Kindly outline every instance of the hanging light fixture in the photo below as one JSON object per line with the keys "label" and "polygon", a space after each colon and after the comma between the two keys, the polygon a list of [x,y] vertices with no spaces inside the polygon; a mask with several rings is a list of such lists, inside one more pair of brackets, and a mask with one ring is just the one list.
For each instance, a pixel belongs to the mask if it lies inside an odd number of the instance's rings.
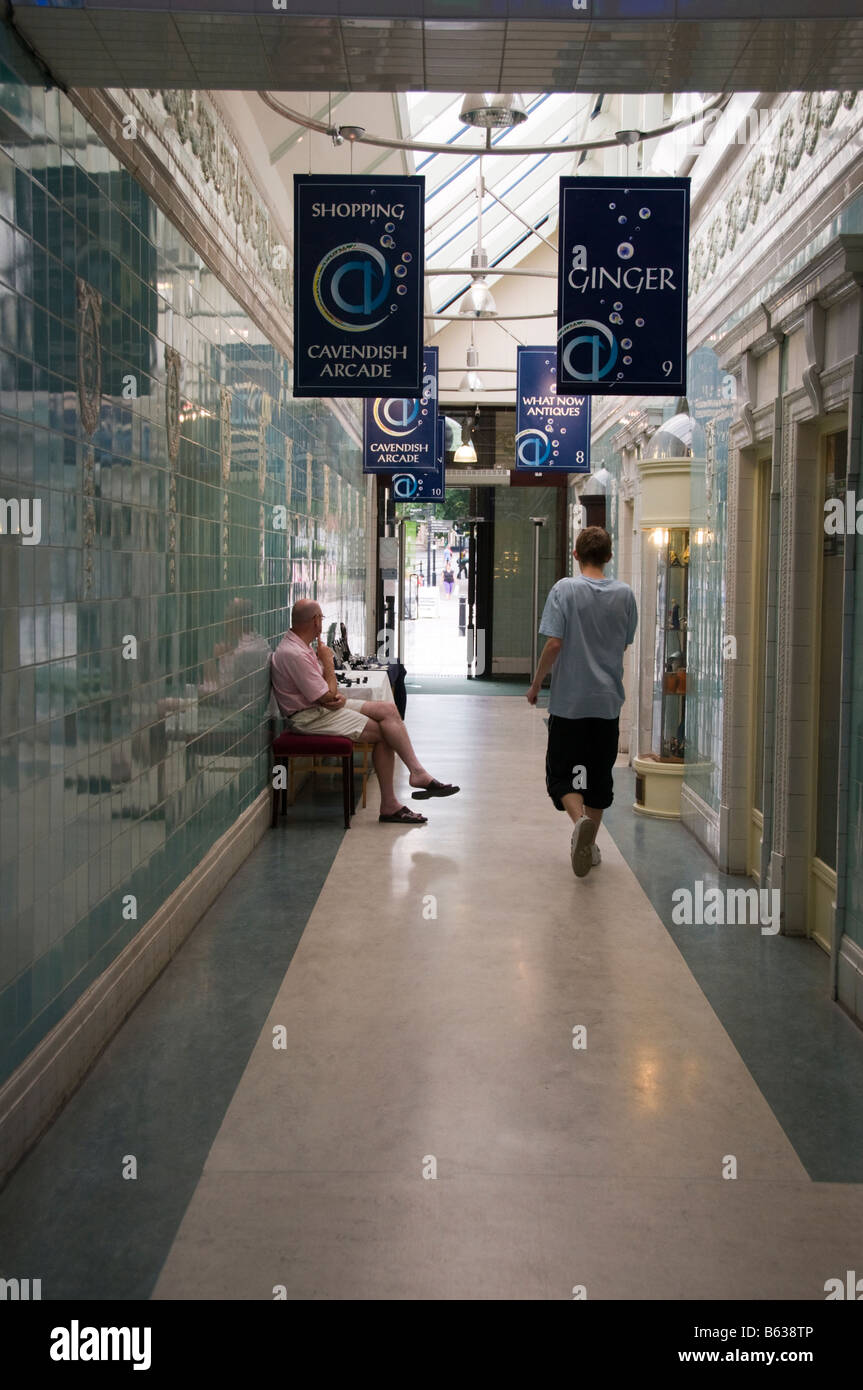
{"label": "hanging light fixture", "polygon": [[476,319],[480,318],[485,319],[497,317],[497,311],[494,298],[485,278],[488,268],[488,256],[482,244],[482,221],[483,203],[485,191],[482,158],[480,157],[476,189],[477,203],[477,245],[471,256],[472,283],[459,302],[458,315],[465,318]]}
{"label": "hanging light fixture", "polygon": [[[455,452],[454,463],[477,463],[477,457],[476,450],[473,441],[473,434],[479,419],[479,407],[477,406],[474,415],[473,426],[468,426],[469,430],[468,440],[460,445]],[[462,427],[462,437],[464,437],[464,427]]]}
{"label": "hanging light fixture", "polygon": [[528,117],[522,97],[514,93],[470,93],[465,95],[459,117],[462,123],[475,127],[488,129],[497,128],[508,128],[524,122]]}
{"label": "hanging light fixture", "polygon": [[471,341],[467,349],[466,360],[467,369],[460,381],[458,389],[474,392],[484,390],[484,384],[478,372],[479,364],[479,354],[475,343],[473,323],[471,326]]}

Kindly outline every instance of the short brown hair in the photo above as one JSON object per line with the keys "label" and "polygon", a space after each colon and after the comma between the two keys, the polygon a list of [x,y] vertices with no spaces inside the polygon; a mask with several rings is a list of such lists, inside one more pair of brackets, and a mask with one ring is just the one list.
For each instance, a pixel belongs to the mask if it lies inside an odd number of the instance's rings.
{"label": "short brown hair", "polygon": [[610,561],[612,554],[612,544],[610,535],[605,529],[599,526],[589,526],[581,530],[576,539],[575,554],[578,561],[582,564],[598,567],[603,566]]}

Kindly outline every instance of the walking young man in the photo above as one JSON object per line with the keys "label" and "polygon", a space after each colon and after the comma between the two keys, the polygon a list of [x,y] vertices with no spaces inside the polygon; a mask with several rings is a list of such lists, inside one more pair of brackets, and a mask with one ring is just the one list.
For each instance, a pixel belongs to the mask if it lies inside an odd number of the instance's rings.
{"label": "walking young man", "polygon": [[548,596],[539,629],[547,640],[526,699],[535,706],[545,676],[551,671],[546,779],[547,790],[556,808],[567,812],[574,824],[570,849],[573,872],[583,878],[600,860],[600,850],[594,843],[603,812],[613,801],[612,769],[617,756],[620,712],[624,699],[622,676],[624,651],[632,642],[637,628],[637,609],[633,591],[624,582],[605,578],[603,572],[612,555],[611,538],[602,527],[591,526],[579,532],[574,553],[581,574],[558,581]]}

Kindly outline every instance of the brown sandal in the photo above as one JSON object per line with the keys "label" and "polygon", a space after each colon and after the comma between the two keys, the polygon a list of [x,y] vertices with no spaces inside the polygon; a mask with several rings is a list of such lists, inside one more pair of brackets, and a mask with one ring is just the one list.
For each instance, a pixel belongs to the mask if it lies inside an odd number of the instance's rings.
{"label": "brown sandal", "polygon": [[459,786],[451,784],[443,784],[435,779],[432,779],[430,783],[424,788],[418,789],[412,793],[412,799],[430,799],[434,797],[446,797],[455,794],[461,790]]}
{"label": "brown sandal", "polygon": [[387,815],[379,815],[379,821],[387,823],[418,824],[426,824],[428,818],[417,813],[413,812],[405,806],[401,806],[398,812]]}

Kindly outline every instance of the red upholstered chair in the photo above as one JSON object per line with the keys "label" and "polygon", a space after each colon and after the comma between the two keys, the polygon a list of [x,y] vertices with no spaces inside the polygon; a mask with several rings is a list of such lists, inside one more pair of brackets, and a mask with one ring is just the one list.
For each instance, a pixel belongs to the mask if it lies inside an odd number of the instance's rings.
{"label": "red upholstered chair", "polygon": [[340,758],[342,763],[344,818],[345,828],[350,828],[351,816],[355,810],[353,771],[353,741],[349,738],[330,735],[308,735],[285,732],[275,737],[272,742],[271,773],[272,817],[271,825],[276,826],[279,813],[279,797],[284,811],[288,796],[288,788],[275,788],[273,773],[277,766],[288,767],[289,783],[292,794],[293,779],[291,760],[296,757],[312,757],[327,756]]}

